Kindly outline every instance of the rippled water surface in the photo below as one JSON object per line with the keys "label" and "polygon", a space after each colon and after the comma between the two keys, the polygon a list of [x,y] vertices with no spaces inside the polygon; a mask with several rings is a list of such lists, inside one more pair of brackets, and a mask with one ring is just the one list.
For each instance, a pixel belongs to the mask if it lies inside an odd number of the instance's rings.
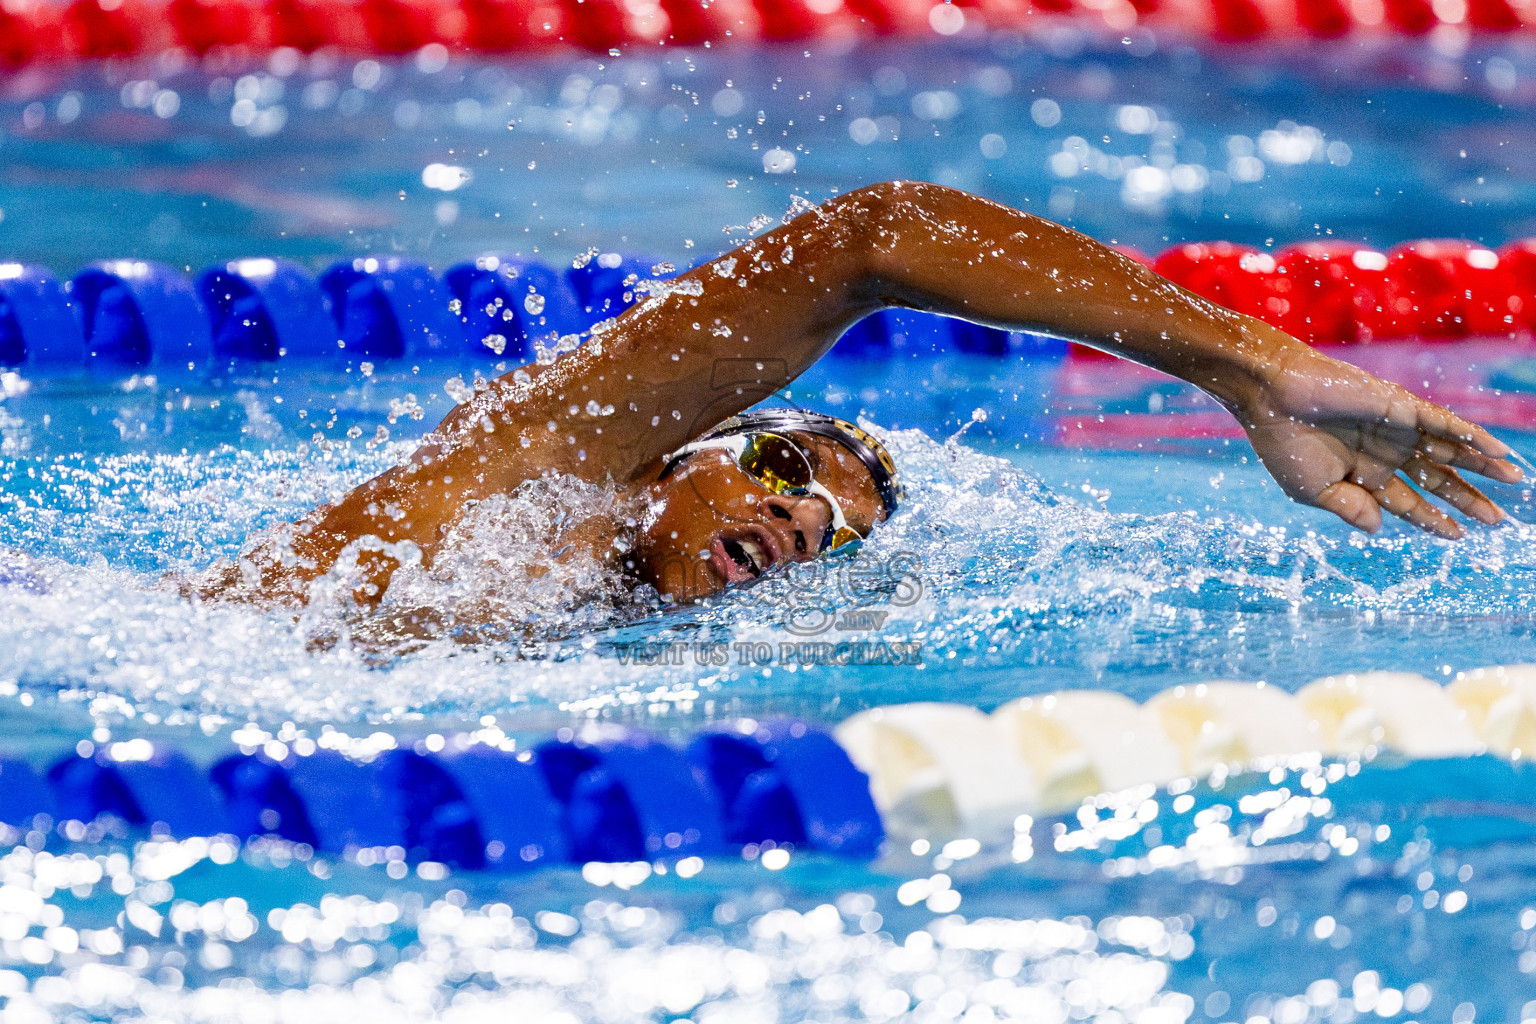
{"label": "rippled water surface", "polygon": [[[858,555],[676,612],[585,606],[559,637],[381,649],[324,606],[301,616],[185,601],[173,580],[234,554],[252,532],[297,514],[394,461],[448,405],[443,366],[359,381],[313,376],[195,386],[10,381],[0,499],[7,613],[0,625],[0,726],[9,747],[44,758],[82,737],[158,736],[210,759],[246,721],[290,739],[335,727],[354,735],[493,727],[518,736],[597,719],[685,734],[722,717],[792,713],[827,722],[873,704],[928,698],[989,705],[1058,687],[1106,686],[1141,698],[1174,684],[1227,676],[1294,687],[1329,671],[1393,667],[1431,674],[1531,658],[1536,537],[1518,521],[1451,545],[1394,527],[1371,539],[1286,501],[1219,419],[1195,392],[1141,371],[1087,363],[957,359],[877,364],[832,360],[800,383],[790,398],[881,424],[907,476],[910,502]],[[1368,1013],[1515,1019],[1530,993],[1530,783],[1498,776],[1412,776],[1367,764],[1377,789],[1348,800],[1353,764],[1235,779],[1221,790],[1130,795],[1094,816],[1021,822],[1015,840],[958,849],[897,838],[873,869],[810,857],[680,866],[558,869],[529,878],[407,876],[404,864],[335,863],[287,843],[129,845],[109,834],[79,846],[34,832],[0,861],[0,981],[15,1019],[148,1014],[171,1019],[319,1019],[362,1010],[386,1019],[505,1017],[558,1020],[1070,1019],[1347,1021]],[[447,603],[538,553],[547,506],[512,506],[437,595]],[[1445,388],[1517,413],[1522,394],[1467,382],[1518,377],[1528,364],[1520,348],[1461,345]],[[782,652],[824,639],[919,645],[921,665],[838,666]],[[696,664],[691,651],[717,643],[772,652],[765,663]],[[681,645],[677,664],[636,665],[634,642]],[[558,498],[570,512],[601,513],[602,493],[579,488]],[[1529,520],[1530,492],[1502,487],[1495,496]],[[1415,374],[1420,351],[1406,346],[1381,367]],[[388,419],[410,393],[425,413]],[[849,611],[880,613],[845,631]]]}
{"label": "rippled water surface", "polygon": [[[109,695],[149,715],[325,723],[515,712],[525,728],[557,724],[573,713],[680,727],[728,714],[799,713],[822,719],[901,699],[956,699],[984,706],[1062,686],[1108,686],[1141,699],[1172,684],[1212,678],[1265,679],[1291,689],[1329,672],[1396,668],[1441,677],[1456,669],[1529,658],[1536,564],[1528,491],[1495,487],[1517,519],[1451,544],[1393,526],[1371,538],[1283,498],[1231,425],[1193,390],[1140,371],[1096,364],[959,359],[881,364],[832,359],[792,391],[792,398],[886,426],[908,481],[909,502],[855,559],[812,564],[687,610],[649,611],[597,566],[571,572],[556,592],[518,575],[517,566],[546,556],[554,519],[609,514],[600,489],[550,490],[488,510],[448,572],[403,578],[399,603],[470,609],[486,592],[501,595],[484,617],[537,621],[524,639],[468,646],[442,639],[407,653],[368,642],[369,626],[321,604],[302,615],[183,600],[176,581],[235,554],[253,532],[291,518],[394,462],[449,403],[439,368],[352,384],[314,377],[197,389],[48,382],[10,400],[0,542],[17,551],[0,673],[28,688]],[[921,665],[833,665],[795,645],[847,640],[918,645]],[[1482,378],[1525,365],[1519,348],[1454,348]],[[638,640],[680,645],[676,656],[645,665],[626,655]],[[725,666],[680,651],[691,644],[732,646]],[[405,393],[415,395],[432,415],[388,418]],[[337,631],[361,631],[357,642],[332,643]],[[743,642],[774,656],[743,656]],[[1212,424],[1190,438],[1187,422]]]}
{"label": "rippled water surface", "polygon": [[[1395,526],[1369,539],[1282,498],[1225,416],[1191,389],[1141,371],[1035,355],[1029,359],[827,360],[782,400],[866,419],[892,441],[911,499],[854,559],[805,567],[695,608],[662,612],[630,599],[588,566],[559,594],[520,576],[556,518],[609,515],[605,494],[576,487],[510,497],[461,547],[457,580],[416,579],[415,600],[465,602],[486,582],[540,628],[489,643],[390,646],[363,621],[323,605],[300,615],[186,601],[177,582],[395,461],[448,409],[463,366],[380,367],[367,379],[281,365],[273,374],[213,381],[0,380],[0,747],[44,761],[77,742],[151,735],[210,760],[240,727],[296,739],[336,729],[372,743],[467,728],[531,738],[555,728],[625,722],[680,736],[725,718],[793,713],[825,723],[878,703],[935,698],[987,707],[1061,687],[1105,687],[1143,698],[1172,685],[1228,677],[1294,688],[1332,671],[1400,668],[1439,679],[1482,664],[1536,661],[1536,510],[1528,489],[1491,488],[1515,519],[1451,545]],[[144,843],[111,830],[9,834],[0,866],[0,1008],[6,1019],[441,1020],[776,1022],[863,1020],[1192,1022],[1536,1019],[1533,780],[1490,761],[1400,764],[1308,764],[1118,799],[973,845],[899,835],[873,866],[806,856],[559,869],[513,878],[329,859],[279,841]],[[96,256],[142,255],[190,266],[251,254],[292,256],[313,266],[362,252],[401,251],[439,261],[520,246],[558,263],[593,244],[687,261],[743,236],[752,218],[888,176],[955,183],[1150,250],[1185,237],[1284,243],[1324,233],[1382,243],[1435,234],[1502,240],[1532,231],[1530,51],[1441,35],[1409,50],[1349,45],[1266,59],[1198,52],[1173,39],[1055,35],[974,37],[962,45],[646,55],[517,65],[319,60],[197,68],[177,60],[0,81],[0,254],[72,269]],[[1357,349],[1347,356],[1483,420],[1528,452],[1536,441],[1536,367],[1528,344]],[[917,664],[821,664],[817,643],[918,651]],[[637,642],[680,655],[639,665]],[[724,644],[725,665],[694,659]]]}
{"label": "rippled water surface", "polygon": [[[464,646],[443,640],[403,654],[353,639],[324,608],[301,616],[186,602],[169,581],[233,554],[251,532],[296,514],[393,461],[447,405],[440,368],[365,381],[268,380],[199,388],[50,382],[8,397],[1,542],[7,550],[0,700],[8,745],[43,756],[82,736],[158,735],[210,758],[245,721],[292,739],[333,727],[357,735],[493,726],[519,736],[592,719],[683,733],[727,716],[795,713],[826,722],[869,705],[917,698],[992,704],[1061,686],[1104,686],[1143,697],[1174,684],[1225,676],[1296,686],[1328,671],[1392,667],[1431,674],[1531,657],[1536,538],[1518,521],[1452,545],[1392,527],[1369,539],[1283,499],[1227,426],[1193,438],[1182,426],[1210,413],[1194,392],[1138,371],[1071,363],[958,360],[868,365],[834,360],[797,386],[792,399],[863,416],[888,430],[912,499],[856,558],[676,612],[622,610],[561,637]],[[1366,1013],[1515,1019],[1530,993],[1530,782],[1489,770],[1445,778],[1373,764],[1283,770],[1185,794],[1131,794],[1095,815],[1022,822],[1011,845],[912,847],[903,835],[872,869],[813,857],[680,866],[559,869],[512,881],[474,875],[408,877],[403,864],[334,863],[286,843],[127,845],[109,834],[80,846],[33,833],[0,861],[0,933],[12,1016],[153,1014],[174,1019],[317,1019],[362,1009],[386,1019],[516,1014],[533,1020],[833,1020],[852,1019],[1349,1020]],[[921,667],[806,664],[780,647],[829,637],[921,646]],[[1520,349],[1456,347],[1475,380],[1523,372]],[[771,650],[766,664],[695,665],[697,644]],[[635,641],[684,644],[678,664],[640,666],[624,654]],[[877,629],[806,632],[850,610],[883,612]],[[515,562],[536,541],[510,528],[481,555]],[[422,422],[387,414],[406,392],[426,407]],[[1522,519],[1532,515],[1529,491],[1495,492]],[[1497,404],[1520,398],[1471,387]],[[1354,771],[1376,788],[1351,791]]]}
{"label": "rippled water surface", "polygon": [[0,82],[0,255],[48,263],[67,273],[93,258],[137,256],[191,266],[260,254],[322,264],[337,257],[400,250],[444,262],[510,247],[564,261],[589,246],[631,249],[682,262],[711,254],[759,214],[778,215],[796,190],[814,200],[883,178],[919,178],[958,186],[1154,252],[1172,241],[1227,238],[1264,245],[1326,235],[1388,245],[1409,237],[1471,237],[1493,244],[1536,231],[1536,197],[1531,162],[1536,59],[1526,44],[1441,33],[1427,43],[1369,38],[1267,53],[1197,49],[1175,36],[1100,39],[1065,29],[1033,35],[964,36],[941,45],[820,43],[746,50],[637,50],[618,57],[464,63],[423,57],[380,61],[284,55],[267,63],[222,59],[199,65],[180,56],[73,71],[33,69]]}

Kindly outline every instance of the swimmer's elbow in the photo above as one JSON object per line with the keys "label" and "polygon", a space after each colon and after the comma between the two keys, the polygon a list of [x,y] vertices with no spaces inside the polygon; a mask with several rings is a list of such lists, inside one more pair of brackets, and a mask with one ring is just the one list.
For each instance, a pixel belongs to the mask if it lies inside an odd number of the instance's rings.
{"label": "swimmer's elbow", "polygon": [[911,204],[917,201],[913,184],[893,181],[869,185],[845,194],[823,205],[820,211],[822,242],[838,250],[838,262],[851,276],[867,283],[879,282],[888,276],[892,264],[899,261],[902,225],[912,214]]}
{"label": "swimmer's elbow", "polygon": [[935,222],[946,221],[962,224],[977,223],[1002,213],[1020,217],[1020,213],[952,187],[923,182],[893,180],[872,184],[847,193],[822,206],[823,222],[835,228],[837,243],[859,256],[861,275],[875,285],[904,278],[918,256],[914,246],[920,246]]}

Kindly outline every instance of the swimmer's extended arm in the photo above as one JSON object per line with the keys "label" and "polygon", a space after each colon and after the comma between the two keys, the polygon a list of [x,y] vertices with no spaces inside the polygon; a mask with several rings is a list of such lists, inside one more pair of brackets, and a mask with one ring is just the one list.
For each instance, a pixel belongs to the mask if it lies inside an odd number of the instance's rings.
{"label": "swimmer's extended arm", "polygon": [[[204,592],[306,596],[308,582],[330,570],[348,545],[365,538],[414,545],[428,562],[466,500],[486,498],[551,470],[628,483],[645,479],[669,452],[789,383],[813,364],[853,322],[881,308],[896,306],[938,312],[993,326],[1067,336],[1180,377],[1209,392],[1239,419],[1263,462],[1292,499],[1330,510],[1364,530],[1378,529],[1383,508],[1437,534],[1456,536],[1462,528],[1423,499],[1407,479],[1473,518],[1495,523],[1503,512],[1458,475],[1457,467],[1510,483],[1521,478],[1505,447],[1481,428],[1354,367],[1320,355],[1281,331],[1197,297],[1105,246],[1067,228],[953,189],[924,183],[877,184],[840,197],[668,283],[551,367],[525,366],[532,382],[518,383],[510,373],[452,412],[409,461],[322,507],[252,553]],[[381,594],[403,553],[387,548],[359,554],[357,596],[367,602]]]}
{"label": "swimmer's extended arm", "polygon": [[[1504,513],[1457,474],[1458,467],[1507,483],[1521,479],[1506,447],[1478,426],[1357,368],[1324,356],[1279,330],[1190,293],[1113,250],[1070,229],[947,187],[900,182],[875,185],[840,197],[676,280],[686,290],[648,299],[619,320],[598,351],[584,351],[536,381],[560,394],[550,415],[571,445],[585,444],[588,475],[640,476],[688,439],[794,379],[819,358],[852,322],[882,307],[899,306],[932,311],[1006,329],[1029,330],[1073,338],[1185,379],[1210,393],[1238,418],[1268,470],[1292,499],[1332,511],[1362,530],[1378,530],[1384,509],[1441,536],[1458,536],[1463,528],[1426,501],[1408,480],[1480,522],[1497,522]],[[586,410],[613,405],[612,417],[594,416]]]}

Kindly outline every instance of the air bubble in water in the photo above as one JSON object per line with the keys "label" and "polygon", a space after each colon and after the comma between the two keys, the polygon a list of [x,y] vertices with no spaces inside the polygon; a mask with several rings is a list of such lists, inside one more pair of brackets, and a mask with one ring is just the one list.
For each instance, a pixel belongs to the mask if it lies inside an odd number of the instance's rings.
{"label": "air bubble in water", "polygon": [[544,297],[530,290],[530,294],[525,298],[523,305],[527,312],[532,315],[540,315],[544,310],[546,305],[546,301]]}

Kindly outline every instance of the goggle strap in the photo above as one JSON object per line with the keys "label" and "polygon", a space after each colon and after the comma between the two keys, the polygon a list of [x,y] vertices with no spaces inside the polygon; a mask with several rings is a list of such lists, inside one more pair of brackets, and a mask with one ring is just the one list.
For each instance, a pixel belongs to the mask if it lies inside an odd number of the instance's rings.
{"label": "goggle strap", "polygon": [[813,479],[806,489],[809,494],[822,498],[827,502],[831,515],[829,526],[829,531],[834,537],[838,531],[849,529],[840,504],[832,493],[824,485]]}

